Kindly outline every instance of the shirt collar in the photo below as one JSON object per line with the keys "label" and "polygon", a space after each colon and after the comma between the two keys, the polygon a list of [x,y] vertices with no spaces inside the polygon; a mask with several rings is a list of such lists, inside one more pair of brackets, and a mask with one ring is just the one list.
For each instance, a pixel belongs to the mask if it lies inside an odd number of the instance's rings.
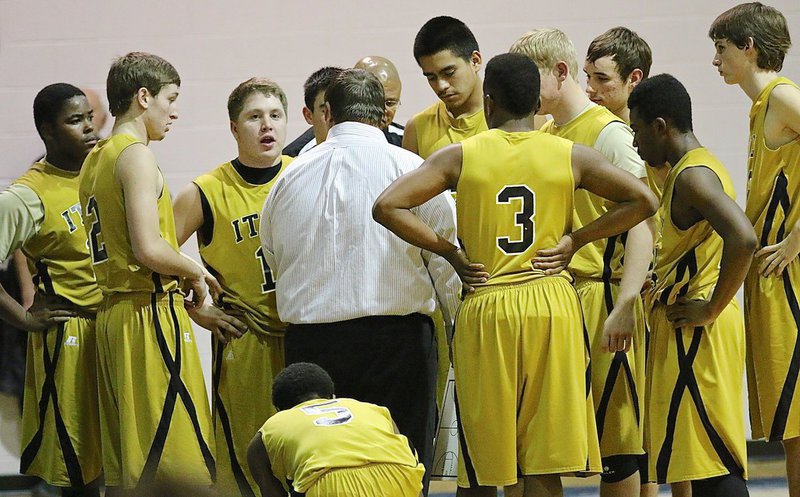
{"label": "shirt collar", "polygon": [[326,141],[340,141],[355,137],[387,142],[384,132],[377,127],[359,122],[348,121],[337,124],[330,128]]}

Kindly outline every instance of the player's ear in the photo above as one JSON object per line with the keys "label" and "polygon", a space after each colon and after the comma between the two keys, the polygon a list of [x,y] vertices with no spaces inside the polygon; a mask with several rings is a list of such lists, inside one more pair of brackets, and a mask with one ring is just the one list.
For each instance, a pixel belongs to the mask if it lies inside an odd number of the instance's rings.
{"label": "player's ear", "polygon": [[628,84],[631,85],[631,89],[635,88],[643,79],[643,71],[639,68],[635,68],[628,77]]}
{"label": "player's ear", "polygon": [[652,125],[656,131],[660,135],[667,133],[668,125],[664,118],[658,117],[653,121]]}
{"label": "player's ear", "polygon": [[328,128],[329,129],[336,124],[333,120],[332,114],[331,111],[330,103],[326,101],[324,105],[323,113],[324,117],[324,119]]}
{"label": "player's ear", "polygon": [[480,69],[482,62],[482,57],[479,51],[473,51],[470,57],[470,61],[472,65],[476,72]]}
{"label": "player's ear", "polygon": [[570,78],[569,72],[569,68],[568,64],[564,61],[558,61],[554,67],[554,73],[559,83],[564,82],[569,76]]}
{"label": "player's ear", "polygon": [[141,108],[146,109],[148,108],[150,100],[152,96],[150,92],[147,88],[143,87],[138,89],[136,93],[134,98]]}
{"label": "player's ear", "polygon": [[305,120],[309,125],[313,125],[313,117],[312,112],[309,108],[304,106],[302,110],[302,114]]}
{"label": "player's ear", "polygon": [[236,122],[231,120],[230,123],[230,130],[234,138],[238,140],[238,129],[236,123]]}
{"label": "player's ear", "polygon": [[494,103],[493,99],[489,93],[484,95],[483,103],[484,101],[484,113],[488,125],[490,118],[493,114],[494,108]]}

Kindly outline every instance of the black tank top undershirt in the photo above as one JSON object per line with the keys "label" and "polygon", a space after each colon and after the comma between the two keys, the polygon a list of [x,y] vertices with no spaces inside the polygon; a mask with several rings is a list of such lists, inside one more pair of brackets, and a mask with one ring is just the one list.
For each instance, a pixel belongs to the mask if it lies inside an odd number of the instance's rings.
{"label": "black tank top undershirt", "polygon": [[[233,167],[246,183],[257,185],[262,185],[267,183],[276,177],[282,168],[282,162],[268,168],[256,168],[244,165],[237,157],[231,161]],[[214,221],[212,209],[202,189],[198,188],[200,194],[201,206],[203,217],[203,223],[197,231],[200,243],[205,246],[211,243],[213,236]]]}

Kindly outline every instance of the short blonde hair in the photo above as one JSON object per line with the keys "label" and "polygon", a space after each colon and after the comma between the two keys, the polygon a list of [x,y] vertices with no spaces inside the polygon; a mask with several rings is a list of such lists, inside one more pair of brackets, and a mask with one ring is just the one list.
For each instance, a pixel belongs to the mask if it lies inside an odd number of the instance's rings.
{"label": "short blonde hair", "polygon": [[578,67],[576,50],[573,44],[563,31],[553,28],[543,28],[526,32],[510,47],[509,52],[522,54],[533,60],[541,70],[551,70],[560,60],[566,63],[573,79],[577,81],[578,77]]}

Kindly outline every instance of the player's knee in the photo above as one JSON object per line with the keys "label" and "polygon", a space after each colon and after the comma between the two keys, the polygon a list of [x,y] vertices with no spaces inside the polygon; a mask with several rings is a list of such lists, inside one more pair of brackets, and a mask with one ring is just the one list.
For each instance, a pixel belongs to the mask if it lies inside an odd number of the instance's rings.
{"label": "player's knee", "polygon": [[616,456],[611,456],[602,458],[603,470],[601,477],[602,482],[609,483],[618,483],[630,477],[639,471],[639,457],[636,455],[620,455]]}

